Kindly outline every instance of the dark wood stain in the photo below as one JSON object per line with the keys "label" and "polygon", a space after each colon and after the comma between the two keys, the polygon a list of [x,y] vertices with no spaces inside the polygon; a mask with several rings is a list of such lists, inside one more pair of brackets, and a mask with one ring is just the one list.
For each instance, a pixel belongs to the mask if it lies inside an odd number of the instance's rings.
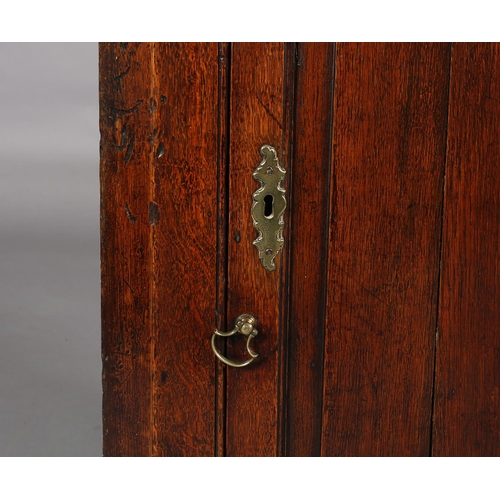
{"label": "dark wood stain", "polygon": [[[102,320],[103,394],[103,451],[105,456],[151,456],[153,424],[150,397],[152,386],[150,372],[152,357],[152,329],[150,295],[152,284],[152,272],[151,227],[149,223],[149,187],[152,176],[149,159],[151,147],[149,140],[150,116],[147,108],[140,105],[148,98],[151,75],[150,59],[151,47],[147,44],[132,44],[120,51],[118,44],[100,44],[100,70],[101,194],[101,254]],[[126,143],[132,132],[135,137],[135,151],[126,166]]]}
{"label": "dark wood stain", "polygon": [[334,45],[329,43],[299,43],[297,49],[297,68],[293,146],[293,159],[290,176],[293,181],[290,206],[292,230],[288,232],[291,260],[290,266],[289,316],[289,352],[287,438],[287,454],[293,456],[319,456],[321,440],[323,363],[328,221],[333,99],[333,76]]}
{"label": "dark wood stain", "polygon": [[[232,43],[101,43],[100,48],[101,214],[103,405],[103,450],[105,456],[447,456],[500,455],[500,237],[500,104],[500,44],[472,44]],[[261,160],[259,149],[264,143],[274,146],[287,173],[286,186],[285,245],[273,273],[263,269],[252,241],[258,236],[251,219],[252,194],[258,187],[251,174]],[[257,316],[259,334],[252,345],[260,357],[246,369],[227,368],[213,356],[209,341],[215,327],[228,331],[242,312]],[[218,344],[231,358],[245,355],[244,337],[236,336]]]}
{"label": "dark wood stain", "polygon": [[[229,96],[230,79],[231,47],[229,43],[219,43],[218,48],[218,160],[217,167],[218,189],[217,212],[217,249],[216,272],[217,280],[216,327],[222,331],[228,331],[227,316],[227,284],[228,220],[228,188],[229,166],[229,144],[230,138],[229,107],[230,103]],[[224,456],[226,447],[226,366],[214,357],[216,376],[216,394],[215,409],[216,419],[214,456]]]}
{"label": "dark wood stain", "polygon": [[[218,44],[170,44],[155,44],[153,56],[154,74],[153,96],[156,100],[161,93],[177,97],[154,109],[152,135],[155,152],[160,144],[164,144],[164,155],[153,155],[154,181],[152,193],[153,213],[154,288],[152,297],[154,316],[154,332],[153,403],[155,439],[154,455],[164,456],[210,456],[214,454],[215,398],[215,363],[210,347],[210,334],[216,319],[216,243],[217,221],[214,215],[217,210]],[[160,381],[164,371],[167,375],[165,384]]]}
{"label": "dark wood stain", "polygon": [[333,152],[325,353],[322,455],[416,456],[429,454],[433,366],[445,150],[450,46],[445,44],[337,44]]}
{"label": "dark wood stain", "polygon": [[[233,235],[236,231],[242,236],[239,244],[231,238],[228,242],[228,327],[232,329],[236,317],[243,313],[253,314],[258,320],[258,335],[254,342],[254,349],[260,357],[245,369],[227,368],[226,452],[228,456],[272,456],[277,454],[278,426],[278,350],[280,330],[280,311],[281,255],[277,261],[277,269],[271,272],[264,269],[258,257],[258,252],[252,242],[257,236],[250,215],[253,193],[259,186],[252,177],[252,173],[261,161],[259,150],[264,143],[276,147],[281,162],[283,155],[282,146],[283,140],[282,133],[284,117],[284,45],[279,43],[240,43],[232,45],[231,64],[231,90],[229,198],[229,232]],[[235,357],[238,344],[243,344],[242,335],[228,339],[228,355]]]}
{"label": "dark wood stain", "polygon": [[441,283],[439,314],[433,454],[437,456],[498,456],[500,452],[500,295],[500,168],[500,44],[461,44],[453,45],[453,62],[451,76],[449,124]]}

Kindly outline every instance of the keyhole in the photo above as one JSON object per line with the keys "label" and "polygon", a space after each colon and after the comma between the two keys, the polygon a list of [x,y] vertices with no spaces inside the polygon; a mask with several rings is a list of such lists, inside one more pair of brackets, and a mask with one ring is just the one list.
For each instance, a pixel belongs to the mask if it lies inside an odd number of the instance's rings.
{"label": "keyhole", "polygon": [[266,195],[264,198],[264,216],[270,220],[273,216],[273,196],[271,195]]}

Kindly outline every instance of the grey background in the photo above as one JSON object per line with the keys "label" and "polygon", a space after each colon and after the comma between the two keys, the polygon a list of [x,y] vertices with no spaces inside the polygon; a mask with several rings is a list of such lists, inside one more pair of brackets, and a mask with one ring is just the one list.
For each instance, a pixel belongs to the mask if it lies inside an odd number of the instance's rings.
{"label": "grey background", "polygon": [[101,456],[101,385],[100,334],[98,124],[98,61],[97,44],[0,43],[0,443],[0,456]]}

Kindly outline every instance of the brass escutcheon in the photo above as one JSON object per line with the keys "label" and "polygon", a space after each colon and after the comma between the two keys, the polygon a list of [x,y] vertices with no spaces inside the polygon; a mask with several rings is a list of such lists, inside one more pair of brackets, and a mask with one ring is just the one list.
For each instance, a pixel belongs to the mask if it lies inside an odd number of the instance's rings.
{"label": "brass escutcheon", "polygon": [[286,206],[285,189],[283,184],[286,172],[284,168],[280,166],[275,148],[269,145],[263,145],[260,149],[260,153],[263,159],[253,173],[254,180],[259,181],[261,185],[253,194],[253,201],[251,212],[254,227],[260,235],[252,242],[257,247],[263,267],[272,272],[276,267],[274,260],[281,250],[284,243],[283,232],[284,220],[283,216]]}

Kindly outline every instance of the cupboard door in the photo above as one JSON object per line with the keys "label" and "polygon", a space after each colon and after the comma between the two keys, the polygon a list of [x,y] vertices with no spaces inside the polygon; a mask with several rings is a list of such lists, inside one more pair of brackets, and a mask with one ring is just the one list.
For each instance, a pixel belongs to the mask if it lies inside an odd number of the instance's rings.
{"label": "cupboard door", "polygon": [[[498,44],[469,44],[241,43],[103,43],[100,50],[101,207],[103,407],[104,455],[209,456],[486,455],[499,454],[498,381],[499,272],[498,263],[500,212],[498,164]],[[260,147],[273,146],[286,173],[285,243],[272,272],[263,267],[253,241],[257,236],[251,216],[252,194],[260,186],[251,175],[261,161]],[[231,331],[238,316],[245,313],[257,317],[259,334],[251,343],[259,357],[245,368],[228,367],[216,358],[209,343],[215,328]],[[246,341],[237,335],[216,341],[218,350],[229,358],[240,359]]]}
{"label": "cupboard door", "polygon": [[[272,456],[281,453],[282,425],[281,402],[283,387],[283,376],[281,355],[283,351],[285,259],[283,253],[276,258],[276,270],[270,271],[264,268],[259,258],[257,248],[251,243],[258,237],[251,218],[252,194],[260,186],[251,175],[261,161],[260,148],[266,144],[276,149],[281,166],[288,170],[287,117],[286,96],[290,83],[287,64],[289,60],[287,48],[284,43],[234,43],[231,50],[230,83],[230,108],[229,189],[228,264],[227,318],[231,325],[239,314],[250,313],[258,319],[258,334],[254,342],[254,349],[259,355],[256,362],[242,369],[227,368],[226,409],[226,452],[228,456]],[[232,337],[228,342],[228,354],[232,353],[241,339]]]}

